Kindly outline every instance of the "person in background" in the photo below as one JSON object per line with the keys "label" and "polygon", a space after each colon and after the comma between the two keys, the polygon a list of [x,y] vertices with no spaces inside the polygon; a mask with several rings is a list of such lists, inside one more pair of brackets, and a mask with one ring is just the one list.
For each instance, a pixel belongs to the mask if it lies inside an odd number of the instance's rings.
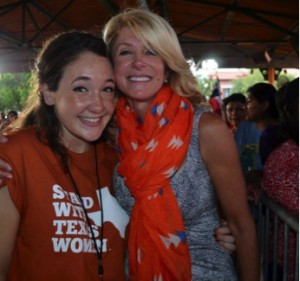
{"label": "person in background", "polygon": [[269,126],[276,126],[279,121],[279,114],[277,109],[275,100],[277,91],[271,84],[265,83],[258,83],[247,89],[247,112],[246,121],[242,122],[235,133],[235,141],[238,148],[240,161],[246,181],[248,192],[248,199],[256,204],[258,203],[259,197],[257,192],[258,188],[260,191],[260,184],[262,176],[263,165],[260,156],[260,140],[263,130]]}
{"label": "person in background", "polygon": [[9,111],[7,115],[7,117],[6,122],[2,124],[0,131],[5,132],[9,130],[10,129],[7,129],[12,123],[13,122],[18,119],[18,113],[15,111]]}
{"label": "person in background", "polygon": [[175,32],[163,18],[144,10],[132,10],[117,15],[109,21],[104,30],[104,39],[109,49],[114,66],[117,85],[122,94],[117,104],[118,142],[118,156],[120,162],[114,176],[115,194],[121,205],[131,215],[129,245],[130,280],[236,280],[231,258],[211,239],[215,228],[219,226],[216,204],[216,193],[220,200],[230,228],[236,240],[238,258],[241,270],[240,280],[258,280],[258,251],[254,222],[249,211],[246,198],[246,189],[234,142],[224,122],[218,117],[197,106],[202,97],[197,88],[197,83],[183,55]]}
{"label": "person in background", "polygon": [[9,111],[7,117],[8,115],[8,119],[10,123],[18,119],[18,115],[17,111],[11,110],[13,111]]}
{"label": "person in background", "polygon": [[278,140],[277,139],[277,132],[285,114],[284,110],[284,106],[283,99],[288,83],[287,81],[282,87],[278,89],[275,100],[277,111],[278,109],[279,117],[279,123],[276,125],[267,126],[262,132],[260,139],[259,148],[259,152],[262,165],[264,165],[268,157],[273,150],[277,144]]}
{"label": "person in background", "polygon": [[[284,107],[285,107],[283,100],[289,82],[285,80],[282,80],[286,82],[281,87],[277,92],[275,100],[277,109],[280,117],[279,120],[279,124],[275,125],[268,126],[262,131],[259,143],[259,152],[260,158],[262,165],[265,165],[266,160],[274,149],[278,144],[278,131],[281,125],[281,122],[283,122],[285,117],[285,111]],[[261,188],[261,183],[258,179],[251,182],[253,183],[247,185],[249,192],[249,200],[254,202],[257,205],[261,198],[263,190]],[[279,81],[277,85],[280,85]],[[252,178],[249,176],[248,174],[248,178]],[[251,175],[251,171],[249,174]]]}
{"label": "person in background", "polygon": [[245,120],[247,112],[246,107],[246,98],[243,94],[239,93],[235,93],[224,99],[223,100],[223,104],[225,111],[227,124],[231,134],[234,135],[239,125]]}
{"label": "person in background", "polygon": [[43,280],[47,281],[60,280],[88,281],[105,280],[112,281],[125,280],[124,259],[126,244],[126,227],[130,219],[112,195],[111,176],[116,163],[116,150],[104,142],[110,137],[106,129],[115,111],[115,78],[111,64],[106,55],[106,48],[103,40],[87,33],[75,32],[68,32],[49,39],[41,50],[36,60],[33,76],[36,88],[31,94],[23,115],[12,125],[15,130],[8,132],[8,142],[0,145],[0,158],[8,162],[13,169],[14,178],[9,179],[5,178],[0,187],[0,280]]}
{"label": "person in background", "polygon": [[265,83],[258,83],[247,89],[247,112],[246,121],[242,122],[235,133],[235,140],[239,151],[239,155],[242,169],[245,174],[249,171],[254,170],[262,171],[263,169],[259,153],[259,144],[262,131],[268,126],[274,126],[278,124],[279,114],[275,104],[276,90],[272,85]]}
{"label": "person in background", "polygon": [[[282,103],[284,110],[283,123],[280,124],[277,135],[278,144],[267,159],[264,167],[261,187],[270,198],[281,205],[292,214],[299,218],[299,77],[286,85]],[[288,281],[294,280],[295,264],[296,233],[291,230],[289,237],[289,258]],[[277,261],[278,269],[278,280],[282,280],[284,253],[284,226],[281,221],[279,226],[278,249],[278,257]],[[274,235],[270,234],[271,246],[270,253],[273,254],[273,241]],[[269,271],[272,272],[272,266]],[[269,274],[271,280],[271,274]]]}

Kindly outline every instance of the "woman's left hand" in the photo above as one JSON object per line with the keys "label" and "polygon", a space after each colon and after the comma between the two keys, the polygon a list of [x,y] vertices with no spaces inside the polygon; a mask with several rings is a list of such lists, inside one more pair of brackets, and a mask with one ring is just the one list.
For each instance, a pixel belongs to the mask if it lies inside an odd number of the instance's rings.
{"label": "woman's left hand", "polygon": [[236,249],[235,239],[226,221],[222,221],[224,222],[221,222],[221,227],[220,227],[216,229],[215,230],[214,236],[216,240],[222,248],[222,249],[226,251],[227,253],[232,254]]}

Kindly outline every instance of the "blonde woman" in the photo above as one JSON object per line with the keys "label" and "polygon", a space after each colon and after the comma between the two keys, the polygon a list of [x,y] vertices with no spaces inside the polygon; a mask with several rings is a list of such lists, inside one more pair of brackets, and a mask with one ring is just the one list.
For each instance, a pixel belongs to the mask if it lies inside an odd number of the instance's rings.
{"label": "blonde woman", "polygon": [[110,20],[104,30],[104,39],[108,47],[113,62],[117,85],[122,94],[117,105],[119,166],[114,175],[114,185],[116,196],[122,206],[131,216],[129,247],[130,280],[237,280],[230,257],[213,239],[214,229],[219,226],[215,197],[219,198],[230,228],[236,240],[238,258],[241,270],[239,280],[258,280],[258,249],[254,223],[248,209],[246,190],[235,144],[226,126],[222,120],[198,106],[202,98],[197,88],[197,84],[183,55],[175,32],[164,19],[150,12],[142,10],[132,10],[119,14]]}

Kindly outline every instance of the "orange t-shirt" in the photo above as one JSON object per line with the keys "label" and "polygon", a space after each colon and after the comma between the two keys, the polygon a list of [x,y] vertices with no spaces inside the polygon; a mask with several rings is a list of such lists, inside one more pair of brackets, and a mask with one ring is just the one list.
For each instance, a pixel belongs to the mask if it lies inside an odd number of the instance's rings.
{"label": "orange t-shirt", "polygon": [[[8,280],[15,281],[31,280],[58,281],[88,281],[99,280],[98,271],[98,261],[84,213],[77,195],[68,175],[62,172],[58,159],[48,147],[39,141],[33,128],[26,128],[8,135],[8,144],[0,144],[0,158],[10,163],[13,169],[13,179],[7,179],[4,185],[8,186],[10,195],[21,216],[14,252],[9,271]],[[126,231],[129,218],[112,194],[111,183],[112,173],[116,163],[116,154],[115,149],[108,145],[102,143],[97,145],[99,172],[104,213],[103,264],[105,281],[111,280],[118,281],[125,280],[124,261],[126,246]],[[69,152],[72,159],[69,163],[71,172],[84,202],[98,244],[101,240],[101,212],[95,168],[94,150],[92,146],[89,151],[81,154]]]}

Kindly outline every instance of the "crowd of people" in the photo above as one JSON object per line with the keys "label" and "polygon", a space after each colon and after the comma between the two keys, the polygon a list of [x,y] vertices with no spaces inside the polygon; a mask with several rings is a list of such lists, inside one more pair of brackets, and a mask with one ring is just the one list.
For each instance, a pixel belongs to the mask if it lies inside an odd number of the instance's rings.
{"label": "crowd of people", "polygon": [[[272,166],[273,160],[288,153],[295,163],[299,142],[294,138],[297,125],[293,120],[298,108],[293,105],[300,94],[291,81],[282,99],[284,118],[280,124],[275,101],[277,89],[266,83],[259,83],[247,89],[247,99],[242,92],[234,94],[224,100],[225,122],[209,110],[185,59],[175,32],[164,19],[153,13],[138,8],[118,14],[108,21],[103,31],[103,38],[84,32],[68,32],[57,35],[47,41],[37,57],[33,76],[35,87],[21,116],[6,128],[6,136],[0,140],[0,281],[9,280],[137,280],[208,281],[259,280],[259,258],[255,224],[248,207],[246,182],[253,193],[262,180],[262,187],[268,192],[269,171],[264,172],[260,154],[266,158],[265,169]],[[237,254],[238,273],[235,268],[230,253],[235,250]],[[217,199],[226,220],[221,222],[218,214]],[[260,151],[260,147],[269,147],[271,135],[273,151]],[[281,133],[282,139],[277,138],[277,131]]]}
{"label": "crowd of people", "polygon": [[[277,91],[272,85],[265,83],[259,83],[252,86],[247,90],[247,100],[238,94],[233,94],[223,100],[223,104],[227,119],[226,120],[230,131],[234,136],[239,152],[240,161],[245,177],[250,200],[257,204],[261,197],[263,191],[273,200],[281,205],[292,215],[299,217],[299,78],[290,82],[286,80]],[[284,248],[284,226],[281,221],[279,227],[278,254],[277,261],[273,261],[273,244],[274,235],[271,231],[270,240],[270,265],[269,277],[271,281],[273,263],[277,263],[277,275],[279,280],[282,280],[283,272]],[[295,264],[296,232],[291,231],[289,238],[289,257],[288,280],[294,280]],[[246,114],[242,115],[244,109]]]}

